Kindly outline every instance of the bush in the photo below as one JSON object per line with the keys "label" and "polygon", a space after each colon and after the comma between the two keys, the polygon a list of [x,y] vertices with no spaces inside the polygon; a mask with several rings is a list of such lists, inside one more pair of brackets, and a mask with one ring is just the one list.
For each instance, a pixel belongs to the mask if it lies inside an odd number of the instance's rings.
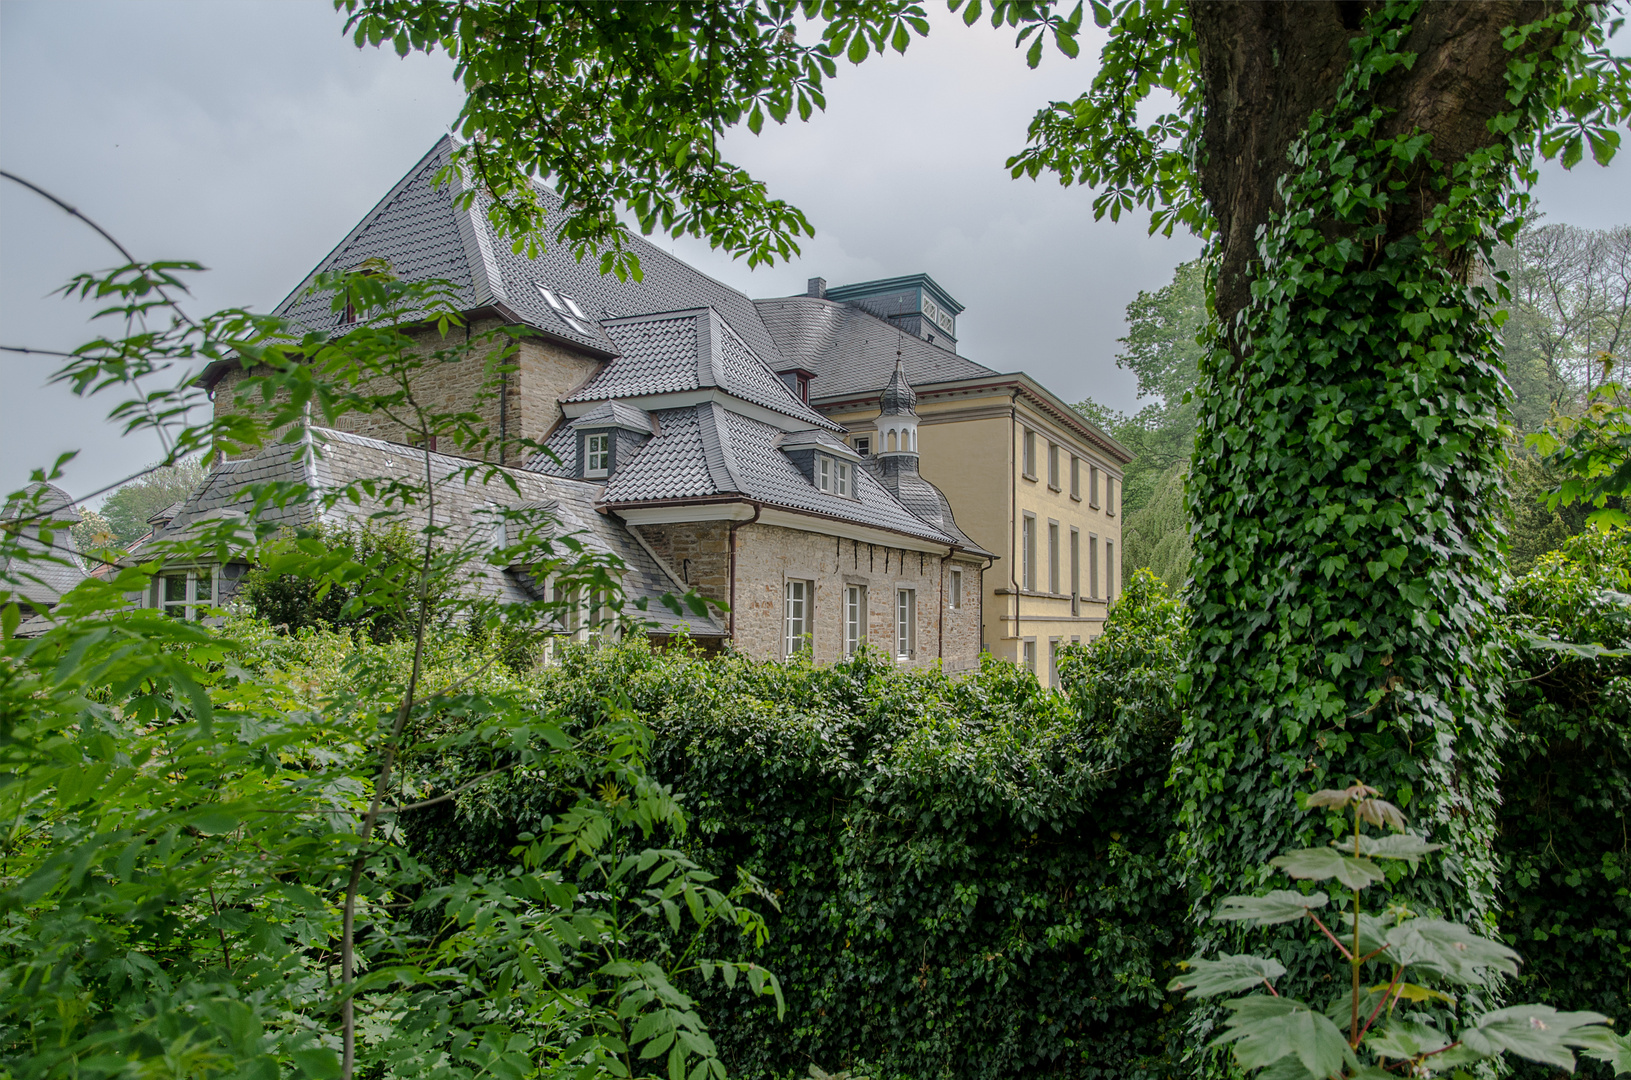
{"label": "bush", "polygon": [[[391,592],[377,588],[381,579],[399,583],[410,582],[417,571],[415,538],[404,525],[381,527],[366,523],[346,526],[319,525],[288,532],[267,544],[262,553],[263,563],[247,572],[236,596],[257,617],[290,634],[308,628],[356,631],[375,643],[395,640],[413,633],[412,604],[363,603],[360,598],[366,584],[373,599]],[[299,554],[353,563],[372,580],[348,579],[343,584],[317,579],[308,573],[280,572],[280,556],[300,547]],[[402,587],[393,594],[411,600],[413,594]]]}
{"label": "bush", "polygon": [[[1515,996],[1565,1009],[1593,1009],[1625,1021],[1631,1019],[1631,862],[1626,839],[1631,832],[1631,659],[1611,656],[1593,659],[1542,648],[1519,646],[1509,682],[1507,708],[1514,734],[1503,755],[1499,849],[1504,887],[1501,924],[1507,941],[1526,958]],[[1535,569],[1516,581],[1508,599],[1515,627],[1543,638],[1622,649],[1631,645],[1631,612],[1625,593],[1631,589],[1631,529],[1604,533],[1589,531],[1568,541],[1561,550],[1542,556]],[[1519,1076],[1550,1075],[1539,1067],[1525,1066]],[[1601,1065],[1584,1066],[1585,1075],[1608,1075]]]}
{"label": "bush", "polygon": [[[1099,643],[1069,651],[1060,665],[1070,696],[1049,691],[1015,666],[991,660],[959,683],[938,672],[907,672],[873,652],[828,667],[653,652],[644,642],[564,652],[561,666],[538,676],[541,699],[568,715],[592,715],[621,693],[654,731],[650,770],[693,810],[687,854],[723,877],[742,867],[774,889],[782,910],[768,913],[770,942],[756,959],[778,975],[787,994],[786,1020],[737,991],[696,985],[733,1076],[802,1076],[811,1061],[831,1070],[865,1062],[870,1077],[1139,1077],[1165,1073],[1162,987],[1185,952],[1183,905],[1169,870],[1170,799],[1165,784],[1178,719],[1171,675],[1183,648],[1179,609],[1152,575],[1133,580]],[[496,863],[515,838],[559,810],[555,785],[494,779],[459,802],[406,825],[416,848],[449,871]]]}

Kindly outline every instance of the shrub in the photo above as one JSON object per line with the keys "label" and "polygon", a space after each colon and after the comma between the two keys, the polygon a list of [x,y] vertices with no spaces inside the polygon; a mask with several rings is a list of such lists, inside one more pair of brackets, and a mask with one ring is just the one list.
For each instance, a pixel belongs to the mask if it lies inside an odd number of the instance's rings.
{"label": "shrub", "polygon": [[[538,676],[541,699],[564,715],[593,715],[604,699],[623,693],[654,732],[649,769],[694,811],[683,845],[692,859],[725,877],[742,867],[776,892],[781,911],[766,912],[770,942],[756,959],[780,977],[789,1005],[785,1020],[739,992],[696,985],[733,1076],[803,1075],[809,1062],[836,1069],[864,1061],[872,1078],[1160,1076],[1164,1062],[1162,986],[1185,951],[1182,902],[1167,867],[1172,808],[1165,784],[1178,719],[1171,676],[1183,647],[1178,607],[1157,579],[1146,573],[1132,582],[1099,643],[1068,652],[1060,668],[1070,694],[1052,692],[1012,665],[990,661],[958,683],[940,672],[904,671],[871,651],[830,667],[654,652],[643,642],[564,652],[561,666]],[[498,859],[515,837],[558,811],[557,787],[500,778],[407,826],[418,850],[448,870],[471,870]]]}
{"label": "shrub", "polygon": [[[412,598],[406,586],[392,591],[378,589],[380,578],[400,584],[411,581],[417,569],[414,535],[401,524],[382,527],[366,523],[346,526],[319,525],[285,533],[262,548],[262,563],[247,572],[236,596],[251,612],[271,625],[292,633],[309,627],[356,631],[378,644],[412,634],[411,603],[379,604],[380,595]],[[279,567],[285,553],[354,563],[369,577],[371,604],[361,602],[363,581],[359,578],[339,582],[315,578],[308,573],[286,572]]]}

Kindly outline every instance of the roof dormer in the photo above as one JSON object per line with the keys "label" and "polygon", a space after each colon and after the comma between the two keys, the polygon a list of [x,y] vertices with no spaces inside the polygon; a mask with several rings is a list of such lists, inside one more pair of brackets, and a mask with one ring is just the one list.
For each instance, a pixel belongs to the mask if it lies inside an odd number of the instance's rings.
{"label": "roof dormer", "polygon": [[655,425],[649,413],[621,402],[613,401],[604,403],[573,421],[570,426],[575,436],[576,460],[573,471],[579,479],[606,480],[623,464],[632,459],[634,455],[655,433]]}
{"label": "roof dormer", "polygon": [[826,299],[855,305],[915,336],[953,352],[956,352],[956,318],[965,308],[925,273],[906,276],[823,289]]}

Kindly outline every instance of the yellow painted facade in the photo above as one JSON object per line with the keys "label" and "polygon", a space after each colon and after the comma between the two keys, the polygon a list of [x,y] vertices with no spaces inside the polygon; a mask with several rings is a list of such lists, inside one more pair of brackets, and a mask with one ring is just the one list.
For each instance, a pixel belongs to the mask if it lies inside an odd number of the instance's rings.
{"label": "yellow painted facade", "polygon": [[[999,559],[985,574],[981,618],[983,648],[997,656],[1031,668],[1045,681],[1057,683],[1052,660],[1057,647],[1099,635],[1109,606],[1122,589],[1120,486],[1129,453],[1024,375],[916,386],[921,474],[945,493],[961,530]],[[879,445],[873,422],[879,413],[875,397],[816,404],[850,431],[850,441],[868,440],[874,453]]]}

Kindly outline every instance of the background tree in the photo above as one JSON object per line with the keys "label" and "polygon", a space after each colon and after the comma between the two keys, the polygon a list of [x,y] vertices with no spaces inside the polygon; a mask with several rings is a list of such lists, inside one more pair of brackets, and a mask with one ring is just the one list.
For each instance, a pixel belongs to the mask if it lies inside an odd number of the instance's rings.
{"label": "background tree", "polygon": [[150,532],[149,518],[173,504],[184,500],[202,482],[208,471],[196,456],[169,466],[159,464],[151,467],[140,476],[116,489],[103,502],[100,515],[111,529],[116,546],[125,547]]}

